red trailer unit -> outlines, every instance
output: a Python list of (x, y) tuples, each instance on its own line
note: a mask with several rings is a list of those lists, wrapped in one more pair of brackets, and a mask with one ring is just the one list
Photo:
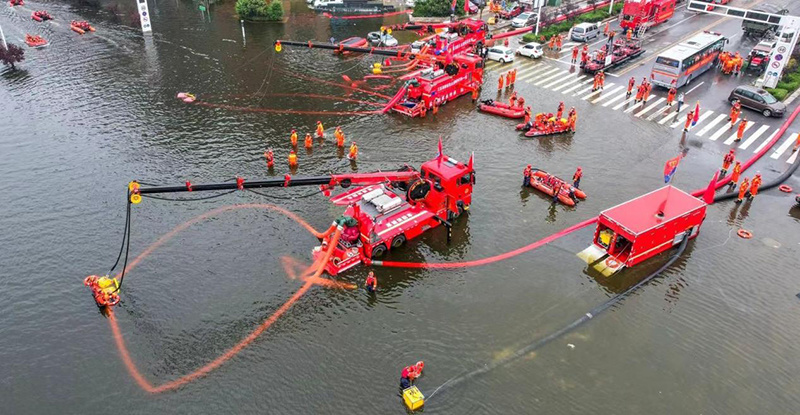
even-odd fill
[(637, 31), (641, 25), (645, 25), (652, 26), (668, 20), (674, 15), (676, 0), (625, 0), (622, 12), (622, 18), (620, 25), (624, 30), (631, 29)]
[(679, 189), (669, 186), (664, 187), (601, 212), (591, 246), (577, 254), (605, 276), (610, 276), (626, 267), (631, 267), (679, 244), (682, 240), (686, 231), (691, 229), (690, 238), (695, 238), (705, 217), (706, 203)]

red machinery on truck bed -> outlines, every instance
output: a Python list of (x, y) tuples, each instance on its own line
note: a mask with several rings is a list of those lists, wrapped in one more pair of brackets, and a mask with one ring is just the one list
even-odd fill
[(625, 0), (622, 12), (622, 19), (619, 25), (625, 30), (630, 29), (637, 31), (640, 27), (656, 25), (666, 21), (674, 15), (676, 0)]
[(680, 243), (686, 230), (691, 230), (689, 238), (695, 238), (705, 217), (706, 205), (702, 200), (671, 186), (666, 186), (659, 189), (603, 211), (599, 216), (592, 245), (577, 254), (605, 276), (610, 276), (626, 267), (630, 267), (654, 256)]
[(322, 244), (311, 252), (315, 258), (327, 250), (337, 226), (344, 228), (341, 237), (325, 269), (330, 275), (336, 275), (362, 262), (369, 264), (373, 259), (380, 258), (389, 251), (441, 224), (449, 228), (451, 222), (470, 207), (475, 177), (471, 156), (466, 165), (440, 153), (436, 158), (423, 164), (419, 171), (407, 166), (395, 171), (381, 171), (373, 173), (358, 173), (294, 178), (288, 175), (282, 178), (248, 182), (240, 177), (234, 182), (207, 184), (192, 184), (187, 182), (185, 186), (135, 187), (131, 195), (131, 202), (138, 203), (143, 195), (162, 193), (265, 188), (272, 187), (317, 186), (326, 193), (336, 186), (347, 188), (354, 184), (358, 186), (330, 199), (335, 205), (347, 206), (342, 216), (321, 236)]

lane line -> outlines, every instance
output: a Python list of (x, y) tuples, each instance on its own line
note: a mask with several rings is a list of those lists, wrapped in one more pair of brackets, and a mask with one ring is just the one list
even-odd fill
[[(610, 90), (603, 94), (599, 97), (591, 101), (592, 103), (596, 103), (603, 100), (611, 97), (614, 96), (613, 94), (620, 90), (624, 88), (624, 86), (617, 86), (617, 87), (611, 90)], [(624, 92), (620, 95), (625, 96)]]
[(607, 107), (611, 104), (617, 101), (626, 97), (626, 91), (628, 90), (623, 91), (623, 92), (612, 99), (607, 101), (601, 106), (606, 107)]
[(716, 141), (720, 136), (726, 132), (733, 130), (726, 124), (721, 127), (714, 133), (709, 137), (709, 140), (714, 141)]
[[(738, 131), (738, 126), (736, 130), (728, 139), (727, 138), (724, 142), (725, 145), (729, 145), (732, 144), (737, 137)], [(745, 132), (751, 128), (755, 123), (749, 120), (745, 126)]]
[(698, 136), (702, 136), (707, 132), (710, 130), (721, 121), (726, 118), (726, 114), (722, 113), (724, 114), (720, 114), (713, 120), (696, 134)]
[[(591, 97), (593, 96), (601, 93), (604, 92), (603, 89), (598, 89), (598, 90), (591, 93), (583, 97), (582, 96), (582, 100), (586, 100)], [(611, 83), (610, 83), (606, 86), (609, 87), (609, 88), (615, 84)]]
[(566, 94), (588, 83), (593, 82), (593, 78), (590, 78), (571, 87), (562, 91), (562, 94)]
[(744, 141), (738, 148), (743, 150), (748, 148), (751, 144), (767, 130), (770, 128), (768, 125), (763, 125)]
[[(639, 108), (643, 108), (645, 104), (643, 103), (645, 102), (641, 102), (628, 108), (623, 112), (625, 113), (629, 113), (637, 109), (637, 107)], [(655, 94), (652, 94), (648, 96), (647, 100), (649, 100), (655, 97)]]
[(663, 102), (667, 100), (665, 99), (667, 98), (661, 97), (653, 103), (642, 110), (634, 114), (634, 117), (639, 117), (644, 114), (648, 112)]
[(618, 110), (625, 105), (630, 103), (634, 101), (635, 99), (635, 94), (632, 94), (630, 98), (619, 104), (614, 107), (613, 106), (613, 110)]
[(689, 107), (685, 105), (679, 110), (681, 111), (672, 111), (666, 116), (661, 120), (659, 122), (660, 126), (664, 124), (684, 111)]
[[(696, 126), (690, 126), (690, 130), (693, 129), (702, 123), (703, 121), (714, 113), (714, 111), (708, 110), (710, 111), (706, 111), (699, 117), (698, 118), (698, 122), (694, 125)], [(672, 124), (672, 128), (675, 128), (681, 125), (685, 125), (685, 119), (681, 120), (679, 120)]]
[(558, 68), (549, 67), (550, 70), (547, 70), (541, 71), (534, 75), (526, 77), (525, 81), (529, 83), (532, 83), (534, 79), (536, 79), (544, 76), (548, 76), (556, 72), (561, 71), (561, 70), (562, 69)]
[(788, 149), (789, 149), (796, 139), (797, 139), (798, 133), (792, 133), (781, 145), (770, 157), (773, 159), (777, 159)]
[(568, 75), (570, 74), (566, 71), (562, 70), (552, 75), (544, 77), (540, 79), (535, 83), (534, 82), (534, 86), (539, 86), (545, 82), (549, 81), (558, 77), (563, 77), (564, 75)]

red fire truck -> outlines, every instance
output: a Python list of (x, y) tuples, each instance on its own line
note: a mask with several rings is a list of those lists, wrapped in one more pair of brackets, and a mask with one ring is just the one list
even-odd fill
[(686, 231), (691, 229), (690, 238), (695, 238), (705, 217), (706, 205), (702, 200), (671, 186), (666, 186), (604, 211), (599, 215), (592, 245), (577, 254), (603, 275), (610, 276), (626, 267), (630, 267), (654, 256), (680, 243)]
[(327, 250), (337, 226), (343, 227), (342, 235), (330, 260), (325, 266), (325, 270), (333, 276), (362, 262), (369, 263), (374, 258), (380, 258), (391, 250), (403, 246), (405, 242), (418, 236), (430, 229), (443, 225), (449, 229), (452, 221), (470, 208), (475, 177), (472, 156), (466, 164), (455, 160), (441, 153), (436, 158), (423, 164), (420, 170), (407, 166), (395, 171), (381, 171), (373, 173), (357, 173), (307, 177), (287, 177), (250, 182), (240, 177), (234, 182), (166, 186), (148, 187), (136, 185), (130, 196), (140, 201), (142, 196), (161, 193), (267, 188), (274, 187), (318, 186), (327, 194), (335, 187), (349, 188), (354, 185), (358, 186), (330, 199), (336, 205), (347, 206), (343, 214), (329, 230), (321, 236), (321, 246), (313, 249), (312, 254), (315, 258)]
[(622, 12), (622, 18), (620, 25), (624, 30), (631, 29), (637, 32), (642, 26), (647, 27), (661, 23), (671, 18), (674, 14), (676, 4), (676, 0), (625, 0), (624, 6)]

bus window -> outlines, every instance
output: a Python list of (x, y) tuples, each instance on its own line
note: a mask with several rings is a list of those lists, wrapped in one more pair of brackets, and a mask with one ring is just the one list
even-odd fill
[(679, 68), (679, 62), (676, 60), (664, 57), (659, 56), (656, 60), (656, 63), (659, 64), (676, 68)]

